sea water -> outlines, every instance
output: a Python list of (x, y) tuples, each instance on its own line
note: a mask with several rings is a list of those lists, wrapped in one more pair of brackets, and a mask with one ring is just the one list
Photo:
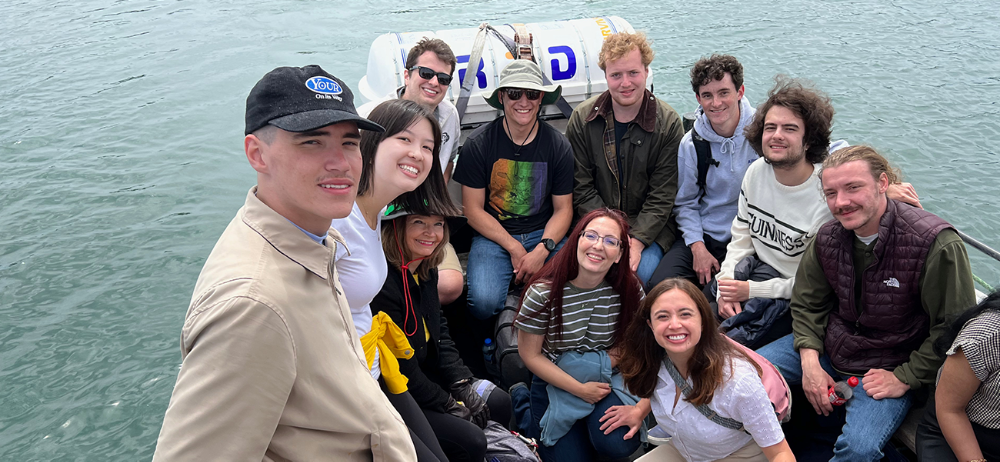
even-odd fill
[[(365, 72), (369, 44), (379, 33), (477, 27), (483, 21), (496, 24), (619, 15), (650, 36), (657, 54), (652, 66), (656, 94), (684, 113), (697, 108), (687, 75), (693, 62), (714, 51), (735, 54), (745, 65), (747, 96), (753, 105), (762, 102), (777, 72), (810, 79), (831, 96), (837, 111), (833, 137), (874, 145), (902, 168), (906, 179), (915, 185), (926, 208), (991, 245), (1000, 247), (997, 178), (1000, 173), (1000, 18), (994, 1), (947, 2), (911, 0), (625, 2), (604, 0), (427, 2), (270, 0), (105, 0), (65, 1), (9, 0), (0, 3), (0, 446), (0, 460), (141, 460), (150, 458), (180, 364), (179, 334), (191, 291), (206, 256), (256, 180), (242, 151), (244, 101), (251, 86), (274, 66), (319, 64), (354, 87)], [(974, 272), (991, 284), (1000, 283), (1000, 266), (971, 249)]]

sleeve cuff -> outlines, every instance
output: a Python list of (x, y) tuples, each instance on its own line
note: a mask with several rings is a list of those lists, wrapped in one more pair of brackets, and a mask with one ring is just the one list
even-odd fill
[(915, 390), (921, 388), (922, 384), (920, 380), (912, 374), (912, 372), (907, 363), (894, 368), (893, 373), (897, 379), (909, 386), (911, 390)]
[(793, 347), (796, 352), (804, 348), (818, 351), (820, 355), (824, 354), (824, 344), (822, 340), (817, 338), (797, 335), (794, 335)]

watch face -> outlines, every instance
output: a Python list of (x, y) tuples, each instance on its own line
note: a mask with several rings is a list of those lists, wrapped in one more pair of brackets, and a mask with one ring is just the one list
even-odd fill
[(542, 239), (541, 241), (546, 249), (547, 250), (551, 252), (555, 249), (555, 244), (554, 240), (550, 239)]

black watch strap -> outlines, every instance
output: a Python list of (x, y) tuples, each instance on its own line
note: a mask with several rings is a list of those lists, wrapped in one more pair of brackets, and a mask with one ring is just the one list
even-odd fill
[(554, 240), (547, 238), (543, 238), (540, 242), (542, 243), (547, 251), (551, 252), (555, 250), (556, 244)]

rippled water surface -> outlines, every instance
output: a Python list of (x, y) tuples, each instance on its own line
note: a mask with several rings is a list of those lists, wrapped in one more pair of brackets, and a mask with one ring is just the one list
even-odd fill
[[(100, 0), (52, 2), (10, 0), (0, 3), (0, 239), (0, 460), (138, 460), (150, 458), (179, 365), (179, 330), (200, 266), (256, 178), (242, 154), (243, 104), (252, 84), (274, 66), (319, 63), (354, 87), (365, 72), (369, 44), (379, 33), (473, 27), (486, 20), (494, 24), (617, 15), (651, 36), (657, 56), (653, 64), (656, 94), (684, 113), (697, 107), (686, 76), (690, 65), (701, 56), (715, 51), (734, 54), (745, 64), (747, 94), (753, 104), (762, 101), (776, 72), (810, 78), (833, 97), (837, 112), (834, 137), (873, 144), (901, 166), (928, 208), (994, 247), (1000, 246), (998, 196), (1000, 128), (1000, 19), (994, 2), (874, 1), (706, 1), (627, 10), (612, 1), (499, 2), (462, 0), (446, 4), (286, 0), (234, 1)], [(1000, 266), (972, 251), (974, 272), (993, 285), (1000, 283)]]

